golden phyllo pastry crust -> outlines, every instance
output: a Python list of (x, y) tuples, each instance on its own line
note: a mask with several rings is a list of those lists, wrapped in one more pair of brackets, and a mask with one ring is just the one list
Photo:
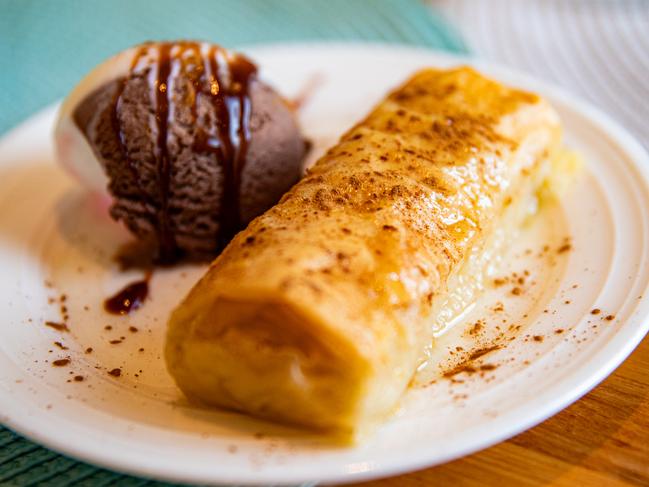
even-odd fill
[(350, 437), (385, 417), (397, 404), (440, 323), (437, 319), (461, 273), (471, 268), (466, 262), (484, 247), (510, 207), (521, 204), (542, 183), (549, 160), (560, 145), (560, 126), (556, 113), (538, 96), (501, 85), (467, 67), (447, 70), (423, 69), (379, 104), (367, 117), (346, 133), (277, 204), (237, 235), (171, 317), (166, 347), (167, 366), (186, 395), (212, 405), (246, 412), (259, 417), (335, 432)]

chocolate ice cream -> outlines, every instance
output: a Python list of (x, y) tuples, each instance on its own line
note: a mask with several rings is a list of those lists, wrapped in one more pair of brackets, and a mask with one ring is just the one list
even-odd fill
[[(86, 84), (83, 95), (71, 95), (72, 101), (63, 107), (74, 126), (82, 133), (108, 178), (108, 188), (113, 198), (111, 215), (124, 223), (138, 238), (155, 243), (160, 261), (171, 261), (184, 253), (208, 256), (217, 252), (252, 219), (276, 203), (283, 193), (298, 180), (306, 147), (290, 109), (275, 91), (257, 78), (255, 66), (243, 56), (231, 53), (215, 45), (191, 42), (145, 44), (129, 51), (130, 67), (118, 76), (108, 77), (99, 73), (100, 83)], [(60, 121), (57, 136), (60, 158), (80, 158), (67, 146), (65, 124)], [(87, 168), (75, 168), (76, 172), (84, 172)]]

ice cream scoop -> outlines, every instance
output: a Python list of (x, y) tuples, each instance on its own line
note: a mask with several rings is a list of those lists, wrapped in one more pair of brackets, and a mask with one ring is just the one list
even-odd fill
[(256, 66), (243, 56), (209, 43), (181, 41), (143, 44), (122, 52), (101, 64), (83, 79), (63, 103), (55, 131), (57, 153), (61, 164), (89, 187), (112, 195), (111, 216), (124, 223), (135, 236), (155, 244), (159, 260), (169, 262), (186, 253), (209, 256), (216, 253), (251, 220), (277, 202), (283, 193), (299, 179), (306, 146), (290, 108), (274, 90), (258, 78)]

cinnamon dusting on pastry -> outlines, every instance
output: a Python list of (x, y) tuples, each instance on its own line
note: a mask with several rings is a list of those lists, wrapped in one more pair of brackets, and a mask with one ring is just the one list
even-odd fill
[(108, 371), (108, 374), (114, 377), (120, 377), (122, 372), (120, 368), (115, 368)]

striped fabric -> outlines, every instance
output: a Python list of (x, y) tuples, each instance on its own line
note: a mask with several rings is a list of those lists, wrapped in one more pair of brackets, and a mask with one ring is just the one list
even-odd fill
[(438, 8), (460, 29), (472, 51), (482, 58), (510, 65), (562, 86), (571, 92), (590, 101), (614, 117), (649, 148), (649, 0), (491, 0), (484, 2), (469, 0), (429, 0), (430, 4)]
[[(418, 1), (404, 0), (182, 0), (157, 0), (153, 2), (141, 0), (68, 0), (64, 1), (6, 0), (0, 6), (0, 133), (6, 131), (38, 109), (65, 95), (84, 73), (106, 57), (133, 44), (152, 39), (199, 38), (231, 46), (267, 42), (327, 39), (336, 40), (364, 40), (423, 45), (462, 53), (464, 45), (443, 22)], [(21, 438), (0, 426), (0, 486), (94, 486), (118, 485), (130, 487), (163, 484), (110, 472), (64, 457)]]

